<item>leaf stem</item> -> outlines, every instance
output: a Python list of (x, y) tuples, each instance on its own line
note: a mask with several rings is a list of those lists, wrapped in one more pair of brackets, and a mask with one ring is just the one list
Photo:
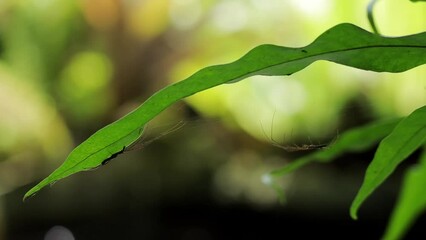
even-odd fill
[(375, 23), (374, 17), (373, 14), (373, 9), (378, 0), (371, 0), (367, 7), (367, 16), (372, 29), (376, 34), (380, 34), (378, 29)]

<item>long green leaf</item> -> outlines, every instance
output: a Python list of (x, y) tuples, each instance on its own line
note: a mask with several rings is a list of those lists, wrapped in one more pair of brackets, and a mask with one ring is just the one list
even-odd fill
[(393, 212), (388, 226), (383, 239), (386, 240), (394, 240), (401, 239), (405, 233), (414, 222), (419, 215), (426, 210), (426, 149), (423, 153), (419, 164), (411, 167), (408, 170), (405, 174), (401, 192), (395, 208)]
[(375, 145), (392, 131), (393, 129), (401, 119), (389, 119), (376, 121), (363, 126), (351, 129), (345, 132), (341, 135), (328, 147), (297, 159), (282, 168), (272, 171), (269, 175), (275, 178), (280, 177), (296, 170), (314, 161), (323, 162), (328, 162), (338, 157), (345, 152), (358, 152), (363, 151)]
[(301, 48), (291, 48), (272, 45), (262, 45), (253, 49), (240, 59), (232, 63), (204, 68), (188, 78), (182, 81), (166, 87), (153, 95), (135, 110), (119, 120), (103, 128), (94, 134), (72, 151), (63, 164), (45, 179), (27, 192), (24, 198), (32, 195), (48, 184), (80, 171), (97, 167), (107, 158), (120, 151), (138, 138), (144, 125), (169, 106), (183, 98), (224, 83), (230, 83), (241, 80), (254, 75), (289, 75), (301, 70), (317, 60), (326, 60), (357, 68), (379, 72), (401, 72), (426, 63), (426, 33), (396, 38), (388, 38), (375, 35), (351, 24), (340, 24), (326, 31), (311, 44)]
[(367, 169), (363, 184), (362, 185), (351, 206), (350, 213), (352, 218), (357, 219), (357, 212), (360, 206), (371, 193), (395, 170), (397, 166), (413, 152), (426, 142), (426, 106), (423, 106), (412, 113), (401, 121), (395, 128), (380, 144), (375, 154), (374, 158)]

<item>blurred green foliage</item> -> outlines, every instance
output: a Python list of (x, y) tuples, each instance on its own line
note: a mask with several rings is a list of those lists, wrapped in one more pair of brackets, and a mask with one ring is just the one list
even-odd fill
[[(206, 66), (234, 60), (257, 44), (268, 43), (297, 47), (303, 45), (336, 23), (349, 22), (368, 29), (365, 8), (369, 1), (309, 0), (270, 1), (247, 0), (156, 0), (134, 1), (99, 0), (6, 0), (0, 2), (0, 152), (1, 161), (0, 176), (1, 193), (9, 192), (42, 176), (65, 159), (74, 144), (78, 144), (100, 127), (127, 113), (155, 91), (171, 82), (179, 80)], [(200, 115), (223, 118), (236, 132), (241, 130), (259, 139), (273, 138), (283, 142), (306, 142), (316, 138), (334, 138), (340, 130), (367, 119), (405, 115), (425, 103), (425, 78), (426, 70), (423, 66), (400, 74), (375, 74), (319, 62), (302, 72), (285, 79), (280, 77), (256, 78), (239, 83), (239, 91), (233, 91), (227, 86), (222, 86), (192, 97), (188, 101)], [(426, 11), (424, 4), (390, 0), (379, 2), (375, 10), (377, 23), (383, 34), (393, 36), (405, 35), (424, 31)], [(236, 198), (243, 196), (246, 189), (253, 202), (265, 195), (264, 190), (241, 180), (250, 177), (246, 172), (255, 172), (257, 164), (249, 166), (246, 171), (239, 164), (242, 156), (250, 155), (256, 164), (264, 159), (255, 151), (241, 153), (236, 149), (235, 157), (217, 171), (218, 176), (226, 175), (234, 190), (239, 187), (240, 193)], [(216, 181), (218, 192), (229, 193), (229, 188), (219, 176)], [(283, 156), (275, 154), (272, 158), (284, 161)], [(266, 129), (268, 136), (264, 136), (261, 125)]]

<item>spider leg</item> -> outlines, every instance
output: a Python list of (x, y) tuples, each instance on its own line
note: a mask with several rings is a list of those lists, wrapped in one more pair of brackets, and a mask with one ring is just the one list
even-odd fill
[[(168, 134), (178, 130), (179, 129), (185, 125), (185, 121), (181, 121), (166, 131), (155, 137), (151, 139), (145, 141), (146, 137), (146, 134), (143, 135), (137, 140), (131, 144), (129, 146), (125, 147), (124, 152), (127, 152), (135, 150), (144, 148), (145, 147), (151, 143), (163, 137)], [(146, 127), (147, 129), (147, 125), (145, 125), (143, 129), (144, 132)]]

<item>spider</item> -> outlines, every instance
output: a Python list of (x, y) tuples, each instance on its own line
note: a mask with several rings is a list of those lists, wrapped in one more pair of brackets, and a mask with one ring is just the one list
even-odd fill
[(291, 145), (284, 145), (278, 142), (273, 138), (273, 133), (272, 135), (273, 129), (275, 115), (275, 111), (272, 119), (270, 137), (268, 137), (262, 124), (261, 123), (262, 130), (266, 138), (269, 138), (273, 146), (280, 148), (288, 152), (308, 151), (325, 149), (329, 147), (330, 143), (326, 144), (307, 144), (299, 145), (295, 144)]
[(101, 165), (105, 165), (115, 158), (119, 155), (123, 153), (138, 149), (141, 149), (145, 147), (155, 141), (173, 132), (178, 130), (185, 125), (185, 122), (181, 121), (179, 123), (167, 130), (163, 132), (159, 135), (149, 140), (143, 142), (144, 138), (145, 137), (142, 137), (133, 143), (128, 146), (123, 146), (123, 148), (119, 151), (114, 153), (109, 157), (102, 161)]
[(272, 144), (274, 146), (282, 149), (288, 152), (307, 151), (315, 150), (319, 150), (328, 148), (329, 144), (310, 144), (296, 145), (298, 144), (290, 145), (282, 145), (274, 141)]

